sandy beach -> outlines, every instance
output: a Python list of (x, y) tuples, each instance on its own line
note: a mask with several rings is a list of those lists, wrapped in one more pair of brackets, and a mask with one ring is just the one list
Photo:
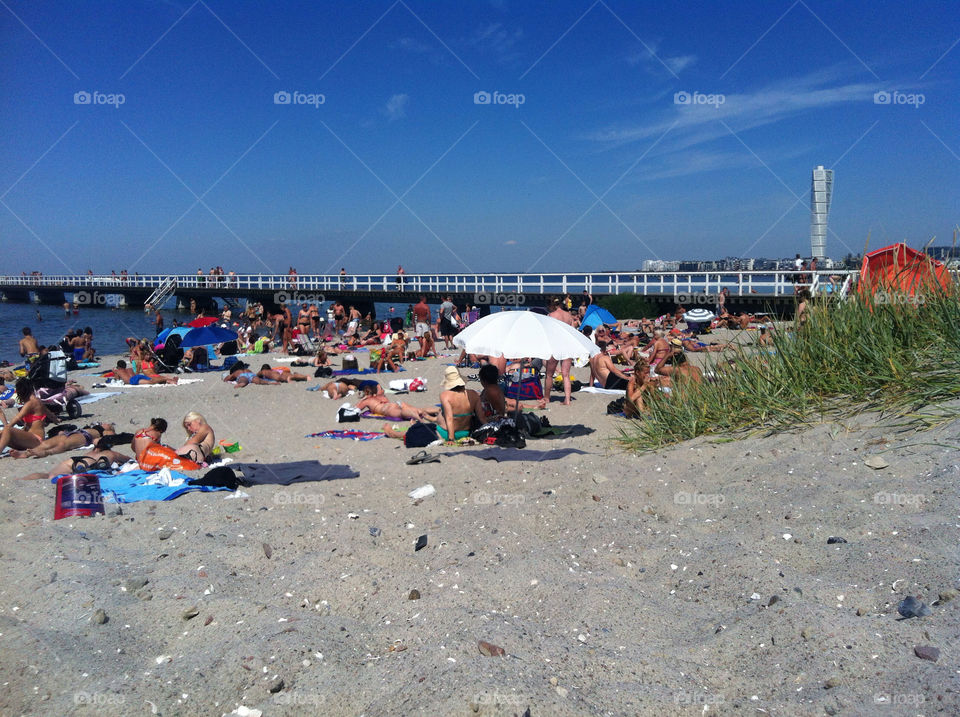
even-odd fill
[[(787, 715), (958, 714), (958, 677), (960, 545), (958, 423), (924, 433), (904, 432), (875, 415), (851, 416), (787, 434), (726, 440), (700, 439), (646, 456), (625, 453), (612, 441), (626, 423), (605, 413), (611, 396), (577, 393), (570, 408), (553, 401), (546, 414), (554, 426), (583, 426), (568, 436), (532, 441), (515, 454), (495, 447), (436, 447), (440, 463), (405, 465), (415, 451), (387, 438), (362, 442), (304, 437), (336, 427), (337, 402), (305, 389), (318, 383), (236, 388), (210, 372), (193, 385), (121, 389), (122, 395), (86, 405), (82, 422), (114, 421), (119, 432), (145, 426), (154, 415), (170, 421), (169, 442), (181, 438), (180, 418), (190, 409), (202, 412), (221, 438), (240, 442), (235, 461), (273, 463), (310, 459), (353, 467), (358, 478), (184, 495), (172, 501), (108, 505), (107, 516), (53, 521), (53, 485), (15, 479), (63, 459), (0, 460), (3, 585), (0, 589), (0, 714), (223, 715), (245, 707), (267, 715), (499, 715), (774, 714)], [(443, 370), (452, 358), (409, 364), (403, 378), (426, 377), (430, 391), (404, 398), (415, 405), (436, 404)], [(908, 595), (919, 596), (933, 611), (928, 617), (900, 620), (896, 605)], [(407, 494), (426, 483), (437, 491), (417, 504)], [(378, 431), (383, 422), (364, 420), (346, 427)], [(925, 645), (940, 649), (936, 662), (917, 656)], [(864, 461), (880, 455), (889, 466), (874, 470)], [(74, 376), (88, 388), (98, 379)]]

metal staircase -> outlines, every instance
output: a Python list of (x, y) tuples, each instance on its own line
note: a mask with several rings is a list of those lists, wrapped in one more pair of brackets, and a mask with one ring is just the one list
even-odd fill
[(178, 286), (177, 277), (171, 276), (162, 279), (159, 285), (150, 295), (145, 302), (145, 306), (152, 306), (158, 308), (163, 306), (175, 292)]

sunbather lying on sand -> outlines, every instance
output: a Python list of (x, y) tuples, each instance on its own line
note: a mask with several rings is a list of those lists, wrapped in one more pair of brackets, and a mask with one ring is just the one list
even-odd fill
[(354, 391), (361, 390), (368, 385), (372, 388), (376, 395), (384, 395), (384, 391), (382, 387), (378, 382), (371, 380), (363, 380), (352, 378), (343, 377), (328, 383), (323, 386), (320, 390), (326, 393), (329, 398), (336, 399), (344, 398)]
[(303, 374), (295, 373), (286, 367), (279, 367), (276, 369), (272, 369), (269, 364), (263, 364), (260, 370), (257, 374), (257, 378), (261, 379), (261, 383), (267, 384), (286, 383), (293, 381), (306, 381), (310, 378)]
[(378, 394), (376, 387), (366, 385), (361, 390), (364, 397), (356, 403), (356, 408), (362, 411), (366, 410), (375, 415), (394, 418), (401, 418), (413, 420), (424, 420), (429, 416), (436, 417), (435, 409), (419, 409), (403, 402), (394, 402), (382, 394)]
[(114, 376), (124, 383), (129, 385), (150, 384), (174, 384), (178, 383), (178, 377), (165, 377), (157, 374), (139, 373), (135, 373), (129, 368), (124, 360), (118, 360), (116, 366), (113, 370)]
[(15, 459), (30, 458), (41, 458), (78, 449), (84, 446), (93, 444), (105, 435), (115, 435), (114, 424), (94, 424), (70, 431), (64, 431), (52, 436), (33, 448), (25, 450), (16, 450), (10, 452)]

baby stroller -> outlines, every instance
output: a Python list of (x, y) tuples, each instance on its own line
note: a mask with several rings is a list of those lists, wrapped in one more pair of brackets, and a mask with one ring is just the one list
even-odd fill
[(82, 413), (82, 409), (76, 398), (76, 391), (66, 386), (67, 376), (67, 358), (62, 350), (58, 347), (54, 347), (43, 353), (32, 362), (28, 370), (28, 377), (34, 385), (37, 395), (47, 408), (56, 413), (66, 412), (71, 419), (78, 418)]
[(184, 351), (180, 346), (182, 339), (179, 335), (169, 335), (161, 350), (154, 352), (156, 371), (159, 373), (177, 373), (179, 365), (184, 356)]

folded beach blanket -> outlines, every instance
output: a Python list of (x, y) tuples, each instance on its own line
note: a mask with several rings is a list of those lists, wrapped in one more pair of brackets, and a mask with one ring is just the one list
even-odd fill
[(349, 439), (362, 441), (366, 441), (384, 437), (385, 433), (379, 432), (351, 431), (347, 430), (329, 430), (317, 433), (309, 434), (304, 437), (311, 438), (316, 438)]
[[(159, 501), (172, 500), (187, 492), (198, 491), (228, 490), (227, 488), (195, 485), (189, 484), (190, 476), (174, 471), (169, 471), (169, 481), (150, 483), (157, 480), (160, 472), (150, 472), (139, 470), (135, 470), (115, 475), (106, 471), (87, 471), (99, 478), (101, 492), (104, 502), (115, 503), (130, 503), (148, 500)], [(59, 476), (50, 481), (56, 483)]]
[(359, 472), (353, 470), (347, 465), (326, 465), (314, 460), (269, 464), (251, 463), (238, 463), (231, 466), (234, 470), (243, 473), (240, 481), (244, 486), (261, 485), (290, 485), (294, 483), (347, 479), (359, 477)]
[[(333, 375), (337, 376), (352, 375), (361, 375), (378, 373), (375, 368), (368, 367), (364, 369), (348, 370), (337, 370), (333, 371)], [(398, 366), (397, 373), (405, 370), (402, 366)], [(387, 370), (386, 370), (381, 373), (393, 373)]]

